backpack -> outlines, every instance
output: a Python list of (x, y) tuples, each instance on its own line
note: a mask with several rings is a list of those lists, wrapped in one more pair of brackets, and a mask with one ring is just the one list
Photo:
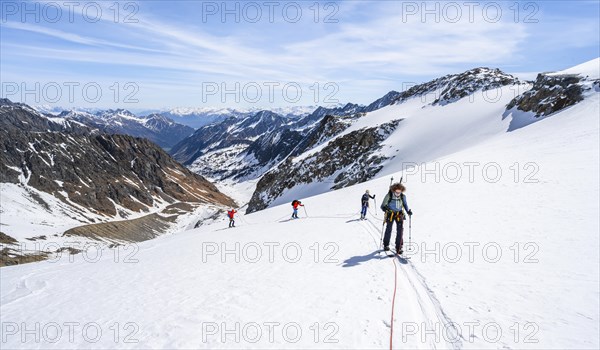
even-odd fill
[[(380, 206), (383, 208), (384, 207), (389, 207), (389, 203), (393, 200), (393, 194), (391, 190), (388, 193), (388, 200), (385, 204), (385, 205)], [(401, 207), (402, 211), (404, 211), (403, 204), (405, 195), (403, 194), (405, 193), (401, 193), (400, 197), (401, 203)]]
[(291, 204), (292, 206), (296, 206), (294, 205), (301, 203), (297, 200), (293, 200)]
[(361, 204), (369, 201), (369, 197), (370, 198), (368, 194), (366, 194), (366, 193), (362, 195), (361, 200)]

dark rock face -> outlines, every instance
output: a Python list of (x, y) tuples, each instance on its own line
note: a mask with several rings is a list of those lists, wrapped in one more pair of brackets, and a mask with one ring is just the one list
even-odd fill
[(325, 116), (329, 115), (334, 116), (341, 116), (352, 115), (364, 112), (367, 107), (356, 104), (349, 103), (342, 107), (329, 108), (325, 107), (319, 107), (312, 113), (300, 119), (291, 126), (296, 129), (300, 129), (312, 126), (314, 124), (322, 120)]
[(522, 111), (535, 113), (535, 117), (545, 116), (556, 112), (573, 105), (583, 100), (583, 95), (584, 87), (580, 84), (582, 78), (575, 75), (552, 75), (538, 74), (538, 75), (531, 89), (513, 99), (507, 106), (507, 111), (515, 107)]
[[(193, 135), (174, 146), (170, 152), (174, 158), (201, 174), (208, 177), (220, 180), (231, 178), (237, 179), (260, 176), (262, 172), (291, 154), (297, 155), (341, 132), (351, 124), (347, 119), (358, 118), (367, 112), (381, 108), (393, 102), (399, 93), (392, 91), (368, 106), (349, 103), (342, 107), (329, 108), (319, 107), (310, 114), (296, 119), (279, 115), (269, 111), (262, 111), (254, 115), (242, 117), (232, 116), (221, 122), (200, 128)], [(344, 118), (333, 118), (337, 116)]]
[(0, 243), (5, 244), (14, 244), (18, 243), (18, 241), (10, 236), (0, 231)]
[(265, 134), (252, 143), (245, 152), (246, 154), (254, 156), (258, 162), (258, 165), (263, 166), (268, 164), (271, 162), (281, 160), (295, 149), (303, 138), (303, 134), (297, 131), (284, 128), (283, 130)]
[(385, 95), (372, 103), (365, 107), (361, 112), (366, 113), (364, 112), (369, 112), (377, 110), (394, 103), (401, 94), (400, 92), (394, 91), (390, 91)]
[(2, 117), (0, 121), (2, 128), (6, 131), (44, 132), (67, 132), (73, 134), (86, 135), (94, 132), (87, 127), (77, 122), (66, 120), (62, 123), (58, 123), (52, 122), (48, 119), (40, 116), (37, 111), (27, 105), (20, 103), (16, 103), (4, 98), (0, 98), (0, 108), (2, 112)]
[(178, 161), (185, 165), (189, 165), (204, 153), (208, 146), (213, 144), (221, 146), (235, 142), (236, 138), (233, 136), (229, 136), (227, 132), (230, 125), (236, 121), (235, 117), (231, 117), (220, 123), (203, 127), (195, 131), (192, 135), (176, 144), (170, 151), (170, 154)]
[(244, 145), (248, 146), (258, 137), (266, 133), (270, 133), (282, 127), (287, 121), (284, 117), (269, 111), (262, 111), (254, 115), (240, 119), (232, 116), (221, 122), (213, 125), (209, 125), (196, 130), (193, 135), (183, 140), (174, 146), (170, 152), (175, 159), (186, 165), (190, 165), (199, 157), (209, 152), (221, 149), (225, 149), (234, 145)]
[(145, 126), (150, 132), (145, 135), (142, 134), (138, 135), (131, 133), (125, 133), (132, 136), (133, 136), (146, 138), (162, 147), (162, 148), (169, 149), (182, 140), (193, 134), (194, 129), (188, 126), (176, 123), (172, 120), (160, 114), (153, 114), (145, 117)]
[(508, 85), (518, 84), (521, 82), (515, 77), (505, 73), (498, 69), (493, 69), (480, 67), (458, 74), (448, 75), (423, 84), (416, 85), (398, 95), (396, 98), (395, 104), (416, 96), (423, 96), (434, 93), (436, 98), (432, 103), (434, 105), (438, 104), (443, 105), (457, 101), (480, 90), (485, 91)]
[(190, 169), (207, 175), (213, 178), (241, 180), (244, 178), (254, 178), (273, 165), (277, 162), (283, 160), (292, 150), (296, 148), (298, 143), (303, 137), (301, 133), (284, 127), (282, 130), (266, 133), (248, 146), (239, 144), (233, 149), (223, 149), (214, 151), (207, 155), (199, 157)]
[(344, 115), (340, 116), (332, 115), (325, 115), (316, 126), (310, 129), (308, 133), (290, 155), (296, 156), (320, 144), (341, 133), (350, 126), (352, 125), (352, 122), (361, 117), (364, 116), (364, 113), (358, 113), (354, 115)]
[(51, 194), (70, 205), (83, 207), (103, 215), (112, 216), (117, 214), (116, 204), (134, 211), (146, 211), (158, 200), (169, 202), (175, 201), (232, 204), (232, 200), (219, 192), (214, 185), (180, 165), (159, 147), (147, 140), (124, 135), (112, 135), (101, 133), (71, 121), (59, 124), (50, 121), (27, 106), (2, 99), (0, 103), (0, 181), (26, 185)]
[(255, 191), (248, 205), (248, 213), (264, 209), (287, 190), (304, 183), (319, 182), (326, 181), (335, 175), (331, 189), (337, 189), (366, 181), (374, 177), (382, 168), (381, 164), (386, 158), (375, 153), (381, 148), (381, 144), (396, 128), (401, 120), (396, 120), (376, 127), (364, 128), (336, 138), (330, 142), (320, 151), (298, 162), (294, 162), (292, 157), (288, 157), (285, 162), (265, 174), (258, 183)]
[[(220, 111), (216, 110), (212, 111), (209, 110), (205, 111), (195, 111), (191, 110), (187, 111), (181, 111), (173, 110), (175, 111), (160, 112), (161, 115), (180, 124), (188, 126), (195, 130), (211, 124), (217, 124), (230, 117), (242, 118), (254, 114), (250, 112), (244, 112), (233, 110), (226, 110)], [(177, 141), (183, 140), (181, 139)]]
[(311, 113), (302, 117), (282, 116), (270, 111), (262, 111), (253, 115), (233, 115), (216, 123), (199, 128), (194, 134), (175, 145), (169, 152), (174, 158), (200, 174), (217, 180), (251, 178), (259, 177), (264, 171), (291, 154), (297, 155), (342, 131), (351, 124), (333, 116), (358, 118), (368, 112), (381, 108), (394, 102), (399, 93), (392, 91), (368, 106), (349, 103), (344, 106), (332, 108), (318, 107)]

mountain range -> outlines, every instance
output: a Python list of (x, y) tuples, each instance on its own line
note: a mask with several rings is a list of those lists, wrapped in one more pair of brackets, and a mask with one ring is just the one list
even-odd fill
[[(0, 174), (2, 189), (3, 232), (11, 236), (22, 237), (34, 234), (36, 225), (30, 225), (28, 230), (21, 232), (21, 225), (26, 225), (27, 220), (39, 220), (49, 227), (53, 225), (48, 221), (65, 222), (82, 225), (126, 219), (154, 212), (174, 203), (194, 203), (206, 205), (233, 206), (233, 200), (219, 192), (216, 187), (201, 176), (190, 171), (175, 161), (161, 148), (147, 139), (124, 135), (107, 133), (84, 124), (77, 118), (51, 117), (41, 114), (29, 106), (0, 98)], [(25, 220), (19, 217), (25, 213), (34, 214)]]
[(521, 81), (517, 78), (499, 70), (482, 67), (469, 70), (462, 73), (448, 75), (413, 87), (401, 93), (391, 92), (367, 108), (357, 108), (351, 111), (357, 114), (328, 115), (311, 128), (287, 155), (278, 155), (279, 162), (261, 176), (249, 202), (247, 211), (252, 212), (299, 198), (364, 182), (377, 176), (404, 170), (405, 165), (420, 164), (482, 142), (496, 133), (510, 132), (555, 114), (582, 101), (600, 91), (600, 81), (593, 68), (600, 60), (592, 60), (580, 69), (593, 72), (589, 74), (562, 72), (539, 74), (534, 82)]
[[(128, 252), (121, 246), (105, 249), (99, 257), (93, 248), (84, 254), (53, 256), (51, 261), (2, 268), (2, 318), (7, 321), (3, 348), (115, 348), (116, 339), (133, 348), (232, 348), (371, 349), (394, 348), (427, 349), (596, 349), (600, 347), (599, 273), (600, 151), (600, 59), (564, 71), (540, 74), (533, 82), (518, 81), (493, 70), (468, 71), (422, 87), (370, 112), (353, 111), (346, 115), (326, 115), (314, 123), (283, 160), (261, 176), (250, 206), (257, 212), (236, 214), (236, 228), (228, 228), (224, 212), (211, 217), (195, 213), (201, 225), (179, 227), (176, 233), (131, 245)], [(123, 173), (132, 165), (115, 151), (123, 142), (153, 147), (130, 137), (111, 137), (70, 122), (63, 126), (30, 114), (26, 105), (11, 106), (3, 100), (2, 117), (24, 140), (15, 140), (14, 152), (26, 155), (11, 161), (9, 176), (20, 181), (29, 177), (27, 169), (61, 156), (79, 158), (77, 145), (85, 149), (86, 160), (108, 166), (112, 155)], [(398, 256), (382, 250), (383, 213), (378, 209), (391, 184), (402, 178), (411, 215), (404, 221), (404, 252)], [(51, 219), (33, 211), (35, 204), (16, 201), (15, 183), (1, 183), (2, 231), (11, 235), (0, 234), (2, 250), (32, 242), (13, 233), (30, 227), (19, 224), (44, 217), (38, 226), (45, 228)], [(62, 320), (74, 320), (72, 330), (81, 330), (81, 320), (93, 320), (93, 328), (110, 336), (75, 336), (57, 336), (53, 329), (61, 330)], [(165, 166), (167, 155), (158, 148), (143, 167)], [(360, 218), (361, 198), (367, 189), (373, 196), (365, 218)], [(303, 200), (298, 219), (291, 219), (291, 199)], [(287, 133), (306, 132), (300, 128), (266, 137), (279, 145)], [(469, 79), (483, 73), (497, 86)], [(69, 152), (48, 157), (54, 148), (69, 147)], [(35, 190), (48, 204), (52, 194)], [(248, 180), (225, 190), (237, 192)], [(6, 152), (12, 146), (2, 134)], [(144, 235), (149, 226), (135, 226)], [(253, 122), (244, 126), (252, 136)], [(275, 117), (263, 112), (263, 121)]]
[[(1, 108), (3, 133), (2, 183), (16, 185), (39, 206), (50, 208), (48, 201), (60, 206), (81, 222), (101, 222), (111, 217), (125, 218), (138, 211), (150, 212), (162, 203), (181, 201), (213, 203), (231, 207), (234, 202), (205, 179), (232, 187), (227, 191), (252, 212), (300, 198), (350, 186), (402, 170), (404, 165), (430, 161), (477, 144), (498, 133), (510, 132), (552, 116), (583, 101), (590, 94), (600, 91), (598, 76), (583, 73), (596, 61), (566, 71), (539, 74), (534, 81), (523, 81), (497, 69), (482, 67), (444, 76), (412, 87), (402, 92), (391, 91), (369, 105), (348, 104), (331, 107), (316, 107), (309, 114), (293, 108), (294, 114), (283, 115), (269, 110), (238, 113), (228, 110), (205, 109), (201, 112), (218, 114), (220, 118), (195, 130), (157, 113), (142, 117), (122, 109), (89, 111), (71, 110), (54, 115), (40, 112), (28, 106), (3, 99)], [(443, 132), (432, 132), (431, 124), (443, 128)], [(189, 115), (193, 110), (179, 110), (180, 115)], [(152, 142), (169, 150), (170, 156)]]

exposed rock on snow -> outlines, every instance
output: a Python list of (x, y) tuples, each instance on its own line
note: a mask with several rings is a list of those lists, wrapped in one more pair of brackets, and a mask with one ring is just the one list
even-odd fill
[(202, 127), (191, 136), (173, 147), (171, 154), (179, 161), (187, 165), (194, 171), (202, 175), (219, 181), (227, 179), (240, 180), (259, 177), (267, 170), (274, 166), (290, 154), (298, 155), (309, 148), (328, 139), (349, 125), (346, 121), (336, 125), (342, 120), (333, 116), (358, 118), (365, 113), (388, 105), (398, 96), (398, 92), (393, 91), (367, 106), (349, 103), (343, 106), (329, 108), (325, 107), (318, 107), (312, 113), (294, 118), (280, 115), (270, 111), (263, 111), (246, 117), (232, 116), (220, 122)]
[[(366, 181), (374, 177), (382, 167), (380, 163), (387, 158), (376, 153), (381, 147), (380, 143), (384, 140), (393, 132), (401, 120), (395, 120), (375, 127), (360, 129), (339, 137), (328, 143), (318, 152), (297, 162), (291, 157), (274, 169), (265, 174), (258, 183), (255, 191), (248, 205), (248, 213), (266, 208), (271, 202), (277, 198), (285, 191), (303, 183), (322, 182), (332, 181), (330, 189), (337, 189)], [(324, 121), (323, 125), (327, 125), (328, 121)]]
[(486, 91), (508, 85), (519, 84), (519, 79), (498, 69), (493, 69), (484, 67), (480, 67), (458, 74), (452, 74), (421, 84), (414, 86), (399, 94), (394, 102), (399, 103), (416, 96), (434, 95), (436, 99), (430, 104), (434, 105), (438, 104), (443, 105), (454, 102), (472, 94), (477, 91)]
[(285, 118), (272, 112), (266, 111), (262, 111), (254, 115), (240, 119), (233, 117), (227, 119), (220, 123), (203, 127), (197, 130), (194, 134), (180, 142), (172, 148), (171, 153), (175, 159), (184, 164), (189, 165), (205, 154), (237, 145), (244, 145), (248, 146), (255, 140), (263, 134), (277, 130), (288, 122)]
[(535, 117), (546, 116), (573, 105), (583, 100), (583, 92), (592, 88), (590, 84), (583, 84), (585, 79), (575, 74), (567, 75), (558, 75), (538, 74), (532, 88), (514, 99), (507, 105), (507, 111), (516, 107), (518, 110), (526, 112), (533, 112)]
[(79, 226), (64, 232), (63, 236), (74, 236), (85, 237), (96, 240), (104, 240), (126, 242), (140, 242), (154, 238), (166, 232), (169, 228), (177, 219), (180, 214), (192, 212), (199, 204), (176, 203), (168, 206), (159, 213), (154, 213), (138, 218), (129, 220), (109, 222)]
[(51, 194), (72, 207), (80, 206), (92, 212), (109, 217), (118, 216), (120, 208), (134, 212), (147, 211), (158, 203), (172, 203), (177, 201), (211, 203), (231, 205), (233, 200), (220, 193), (214, 185), (180, 165), (159, 147), (147, 140), (123, 135), (112, 135), (102, 134), (75, 123), (58, 124), (50, 121), (25, 105), (12, 103), (3, 98), (0, 109), (0, 174), (4, 183), (18, 184)]

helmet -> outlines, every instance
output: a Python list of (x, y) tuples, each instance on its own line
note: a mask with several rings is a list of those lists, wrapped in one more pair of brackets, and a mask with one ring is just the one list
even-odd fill
[(368, 190), (366, 190), (366, 193), (369, 194), (371, 192)]

